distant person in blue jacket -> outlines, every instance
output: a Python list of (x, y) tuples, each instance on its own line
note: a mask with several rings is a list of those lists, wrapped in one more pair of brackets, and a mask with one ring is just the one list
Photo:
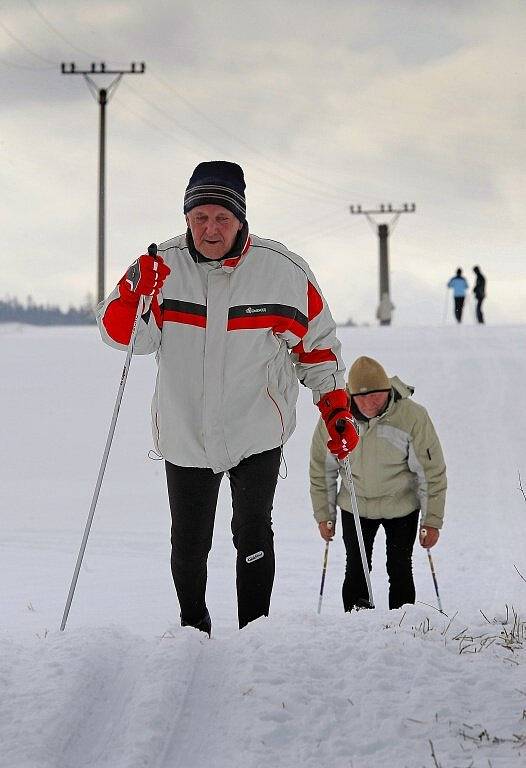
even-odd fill
[(468, 284), (466, 280), (462, 275), (462, 269), (458, 268), (455, 276), (450, 279), (446, 287), (453, 289), (454, 305), (454, 314), (458, 323), (461, 323), (465, 297), (468, 288)]

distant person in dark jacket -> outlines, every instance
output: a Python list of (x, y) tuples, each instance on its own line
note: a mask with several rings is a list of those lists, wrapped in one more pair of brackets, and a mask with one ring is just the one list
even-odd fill
[(478, 323), (484, 323), (484, 317), (482, 311), (482, 302), (484, 301), (486, 294), (486, 278), (481, 272), (479, 266), (474, 266), (473, 271), (476, 276), (476, 281), (473, 289), (473, 293), (477, 301), (476, 310), (476, 315)]
[(468, 284), (466, 280), (462, 275), (462, 269), (458, 268), (455, 276), (450, 279), (446, 287), (453, 289), (454, 305), (454, 314), (458, 323), (461, 323), (465, 297), (468, 288)]

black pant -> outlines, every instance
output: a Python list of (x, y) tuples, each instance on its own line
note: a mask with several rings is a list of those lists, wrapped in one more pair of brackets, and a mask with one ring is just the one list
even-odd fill
[[(239, 628), (261, 616), (268, 616), (275, 568), (271, 512), (282, 452), (279, 447), (246, 458), (229, 471), (233, 512), (231, 527), (234, 545), (237, 551), (236, 577)], [(182, 624), (196, 626), (208, 615), (205, 599), (207, 576), (207, 559), (211, 547), (218, 493), (223, 473), (214, 474), (211, 469), (176, 466), (166, 461), (166, 472), (172, 521), (171, 540), (171, 570), (180, 605)]]
[[(389, 608), (393, 609), (407, 603), (415, 603), (415, 589), (412, 572), (412, 552), (418, 528), (419, 510), (399, 518), (385, 519), (371, 519), (360, 517), (361, 525), (369, 571), (372, 566), (372, 555), (374, 539), (380, 525), (383, 525), (386, 536), (386, 566), (389, 579)], [(368, 604), (368, 593), (366, 580), (363, 570), (353, 514), (342, 509), (342, 528), (346, 554), (346, 566), (345, 577), (342, 589), (342, 596), (345, 611), (350, 611), (353, 607)]]
[(455, 317), (458, 323), (460, 323), (462, 319), (463, 308), (465, 299), (465, 297), (462, 296), (458, 297), (454, 297), (454, 311)]
[(477, 296), (476, 315), (478, 323), (484, 323), (484, 317), (482, 311), (482, 304), (484, 300), (485, 297), (482, 297), (478, 298)]

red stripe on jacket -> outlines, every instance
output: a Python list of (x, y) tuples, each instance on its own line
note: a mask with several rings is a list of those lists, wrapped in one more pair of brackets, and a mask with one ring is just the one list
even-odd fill
[(309, 281), (308, 284), (308, 320), (310, 321), (314, 319), (318, 315), (319, 315), (323, 308), (323, 300), (314, 285)]
[[(326, 362), (337, 361), (336, 355), (330, 348), (314, 349), (310, 352), (306, 352), (303, 346), (303, 342), (301, 340), (291, 351), (298, 355), (298, 362), (308, 364), (314, 364)], [(309, 280), (307, 293), (308, 301), (308, 318), (309, 322), (319, 315), (323, 308), (323, 299), (313, 284)]]
[(172, 322), (191, 325), (204, 328), (206, 327), (207, 321), (206, 316), (173, 310), (164, 310), (163, 317), (164, 322)]
[(301, 363), (313, 364), (332, 361), (338, 360), (332, 350), (327, 348), (321, 349), (315, 349), (309, 352), (305, 352), (302, 341), (292, 349), (292, 352), (298, 355), (298, 361)]
[(307, 328), (295, 320), (285, 317), (277, 315), (250, 316), (228, 319), (227, 329), (228, 331), (248, 329), (267, 328), (272, 328), (274, 333), (284, 333), (288, 331), (301, 338), (305, 335)]

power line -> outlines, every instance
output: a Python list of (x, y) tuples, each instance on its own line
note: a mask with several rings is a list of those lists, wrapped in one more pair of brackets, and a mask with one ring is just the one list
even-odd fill
[(296, 237), (293, 232), (289, 235), (290, 241), (303, 246), (305, 244), (317, 238), (324, 238), (331, 234), (335, 234), (349, 228), (348, 221), (338, 225), (333, 225), (320, 229), (318, 227), (317, 231), (303, 236)]
[(310, 214), (307, 219), (299, 219), (294, 215), (292, 225), (289, 224), (290, 220), (290, 215), (288, 220), (280, 218), (277, 219), (273, 218), (273, 224), (279, 229), (284, 221), (287, 228), (287, 237), (294, 237), (298, 236), (299, 239), (310, 238), (310, 235), (320, 231), (320, 227), (326, 227), (329, 219), (332, 223), (332, 217), (342, 212), (341, 206), (333, 206), (321, 212), (314, 220)]
[[(208, 149), (212, 148), (216, 152), (224, 153), (224, 147), (214, 143), (206, 139), (200, 138), (195, 131), (183, 125), (176, 120), (171, 112), (167, 112), (154, 102), (144, 96), (129, 85), (125, 87), (136, 95), (135, 96), (143, 101), (158, 112), (184, 132), (196, 139)], [(317, 192), (296, 181), (289, 179), (272, 169), (262, 168), (253, 162), (250, 165), (265, 174), (271, 173), (273, 178), (283, 181), (286, 184), (302, 191), (302, 195), (311, 199), (316, 199), (325, 200), (328, 198), (342, 202), (342, 199), (333, 195), (328, 195), (321, 192)], [(266, 160), (267, 164), (273, 161)]]
[[(152, 129), (169, 140), (177, 143), (178, 148), (183, 149), (189, 152), (197, 158), (202, 158), (202, 152), (196, 148), (182, 142), (179, 137), (172, 132), (161, 127), (158, 122), (146, 118), (139, 112), (128, 105), (117, 95), (115, 101), (119, 108), (124, 110), (139, 120), (150, 129)], [(286, 240), (294, 238), (296, 233), (301, 233), (301, 239), (303, 242), (304, 237), (309, 240), (322, 235), (319, 232), (319, 223), (325, 223), (327, 216), (322, 216), (313, 223), (310, 217), (306, 223), (297, 223), (297, 217), (294, 217), (294, 226), (290, 227), (285, 219), (284, 224), (287, 234)], [(294, 195), (302, 197), (300, 193), (292, 192), (269, 183), (265, 179), (258, 178), (257, 183), (257, 189), (261, 187), (273, 190), (286, 195)], [(332, 205), (327, 214), (335, 212), (341, 208), (339, 206)], [(312, 197), (307, 197), (306, 199), (313, 203)], [(276, 228), (280, 229), (279, 220)], [(312, 226), (314, 223), (315, 231), (313, 232)], [(342, 227), (338, 226), (334, 229), (338, 230)], [(328, 231), (334, 228), (331, 227)]]
[(76, 45), (53, 24), (42, 11), (38, 8), (33, 0), (27, 0), (28, 4), (46, 27), (56, 36), (65, 43), (72, 49), (87, 56), (91, 59), (96, 59), (100, 60), (104, 58), (100, 53), (96, 54), (86, 50)]
[(187, 144), (182, 143), (178, 137), (176, 137), (174, 133), (168, 130), (164, 130), (159, 124), (151, 119), (146, 118), (137, 111), (131, 108), (128, 104), (124, 104), (121, 98), (117, 96), (114, 101), (118, 106), (137, 118), (149, 128), (154, 130), (172, 141), (177, 141), (179, 147), (193, 154), (197, 157), (201, 157), (203, 152)]
[[(204, 112), (198, 108), (162, 77), (154, 72), (152, 76), (161, 86), (170, 91), (191, 110), (200, 117), (232, 140), (245, 148), (266, 162), (273, 165), (275, 161), (268, 158), (265, 154), (225, 128), (211, 118)], [(27, 0), (30, 7), (48, 29), (61, 40), (73, 49), (91, 57), (92, 53), (76, 45), (57, 28), (38, 7), (33, 0)], [(280, 163), (281, 168), (286, 169), (288, 173), (313, 185), (319, 189), (323, 189), (344, 192), (346, 196), (348, 191), (338, 187), (308, 176), (293, 168)], [(286, 178), (272, 170), (273, 177), (278, 179), (290, 186), (301, 189), (304, 196), (306, 192), (312, 198), (325, 199), (328, 195), (322, 192), (310, 189), (290, 178)], [(173, 120), (173, 116), (166, 113), (159, 107), (135, 92), (135, 95), (144, 100), (175, 124), (184, 132), (188, 133), (195, 139), (196, 133)], [(217, 147), (208, 140), (197, 139), (206, 146), (211, 146), (224, 153), (224, 147)], [(340, 200), (333, 193), (331, 196), (333, 200)]]
[[(259, 157), (267, 164), (273, 165), (275, 161), (267, 157), (267, 155), (233, 133), (227, 130), (203, 111), (198, 108), (160, 75), (153, 73), (153, 77), (162, 87), (171, 92), (191, 110), (202, 119), (233, 141), (244, 147), (250, 152)], [(293, 192), (263, 179), (258, 180), (258, 185), (285, 194), (291, 194), (312, 201), (316, 199), (325, 201), (329, 199), (341, 201), (336, 196), (313, 190), (272, 170), (272, 177), (287, 186), (294, 188)], [(38, 7), (33, 0), (27, 0), (30, 7), (47, 29), (71, 48), (91, 57), (96, 55), (76, 45), (57, 28)], [(130, 87), (135, 94), (171, 122), (175, 124), (179, 130), (188, 134), (204, 146), (213, 147), (224, 153), (224, 148), (213, 144), (208, 140), (198, 138), (195, 132), (174, 120), (173, 115), (168, 113)], [(291, 168), (290, 174), (317, 186), (342, 191), (340, 187), (322, 182)], [(150, 127), (154, 127), (157, 131), (171, 139), (175, 140), (174, 134), (164, 131), (156, 124), (122, 104), (122, 106)], [(32, 55), (45, 61), (49, 61), (32, 50), (9, 29), (2, 25), (6, 33), (21, 47)], [(311, 234), (310, 227), (299, 226), (293, 227), (293, 231), (300, 231), (303, 236), (301, 240), (309, 240), (318, 236), (320, 232)], [(89, 86), (93, 93), (100, 93), (92, 81), (86, 77)], [(193, 146), (185, 145), (186, 150), (198, 156), (199, 152)], [(63, 69), (64, 74), (76, 74), (73, 64), (69, 73)], [(256, 169), (261, 170), (267, 178), (268, 171), (255, 165)], [(21, 68), (32, 68), (14, 64)], [(92, 73), (96, 73), (92, 64)], [(178, 144), (182, 142), (177, 138)], [(9, 66), (10, 62), (4, 62)]]
[[(202, 139), (198, 137), (194, 130), (188, 128), (177, 121), (172, 114), (167, 112), (154, 102), (141, 94), (127, 83), (126, 88), (136, 95), (135, 96), (143, 101), (150, 107), (163, 116), (180, 130), (188, 134), (208, 149), (212, 148), (213, 150), (224, 154), (225, 148), (206, 139)], [(331, 199), (343, 203), (342, 199), (333, 195), (328, 195), (322, 192), (317, 192), (296, 181), (287, 178), (276, 171), (263, 168), (252, 162), (251, 165), (265, 174), (271, 173), (273, 179), (279, 180), (288, 185), (300, 191), (294, 193), (311, 200), (322, 200)], [(279, 189), (273, 185), (266, 183), (270, 188)]]
[(52, 66), (47, 67), (27, 65), (17, 63), (4, 58), (5, 57), (0, 57), (0, 63), (8, 67), (14, 68), (16, 69), (37, 72), (48, 71), (53, 69), (54, 70), (56, 66), (50, 67)]
[(6, 35), (20, 47), (25, 51), (36, 58), (44, 62), (52, 65), (57, 66), (58, 62), (47, 58), (42, 56), (34, 51), (28, 46), (18, 37), (0, 20), (0, 26)]
[[(263, 159), (267, 162), (273, 162), (262, 152), (238, 136), (229, 131), (212, 119), (207, 114), (196, 107), (176, 89), (154, 71), (150, 71), (151, 76), (165, 88), (173, 93), (195, 113), (228, 137)], [(348, 196), (348, 190), (306, 175), (286, 164), (281, 163), (281, 167), (287, 170), (294, 175), (318, 187), (324, 187)]]
[[(149, 128), (154, 130), (171, 141), (177, 143), (178, 148), (190, 152), (198, 158), (202, 158), (202, 151), (193, 146), (183, 142), (173, 131), (163, 129), (157, 121), (145, 118), (141, 113), (124, 103), (118, 95), (115, 100), (118, 106), (138, 119)], [(259, 177), (257, 181), (257, 186), (275, 191), (284, 195), (290, 195), (307, 200), (309, 202), (318, 205), (319, 201), (318, 198), (313, 198), (308, 189), (304, 192), (294, 190), (292, 191), (268, 182), (266, 172), (263, 178)], [(338, 201), (338, 205), (332, 204), (327, 212), (327, 214), (340, 209), (342, 201)], [(293, 227), (291, 231), (305, 231), (305, 225), (300, 223)], [(252, 165), (249, 161), (248, 168), (252, 169)], [(319, 221), (325, 221), (326, 217), (322, 217)], [(307, 225), (312, 223), (310, 217)], [(128, 90), (135, 90), (128, 86)], [(326, 203), (326, 197), (322, 200)], [(287, 225), (287, 233), (290, 229)], [(309, 226), (308, 231), (311, 231)], [(164, 113), (168, 117), (172, 118)]]
[(53, 25), (36, 5), (34, 0), (27, 0), (27, 2), (40, 19), (48, 29), (72, 49), (78, 52), (86, 55), (91, 58), (100, 59), (100, 55), (94, 54), (79, 47), (74, 44)]
[(222, 148), (206, 139), (201, 139), (197, 136), (195, 131), (181, 124), (173, 115), (173, 114), (166, 111), (155, 102), (143, 95), (130, 85), (125, 84), (126, 89), (135, 95), (135, 97), (146, 103), (149, 107), (164, 117), (181, 131), (191, 136), (195, 140), (199, 142), (208, 149), (213, 149), (214, 151), (223, 152)]

